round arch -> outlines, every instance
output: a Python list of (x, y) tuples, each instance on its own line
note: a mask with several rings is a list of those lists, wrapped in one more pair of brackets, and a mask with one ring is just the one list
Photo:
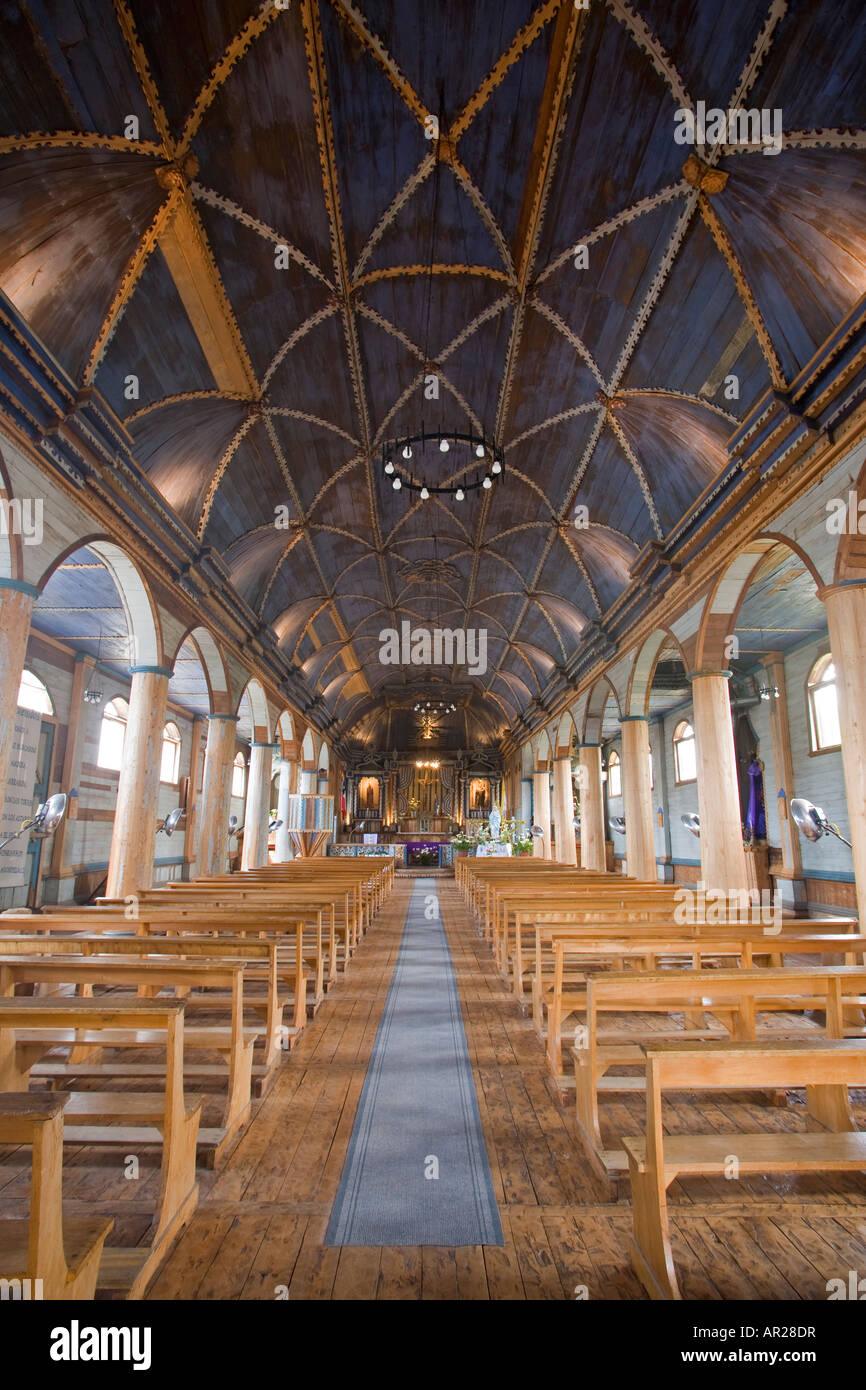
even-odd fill
[(590, 691), (587, 706), (583, 733), (580, 742), (590, 744), (600, 744), (604, 719), (605, 708), (611, 698), (614, 703), (618, 718), (622, 719), (622, 712), (615, 688), (606, 676), (602, 675), (597, 680)]
[(284, 709), (276, 720), (276, 734), (280, 744), (281, 755), (285, 758), (290, 755), (288, 745), (294, 745), (295, 737), (293, 718), (289, 709)]
[(629, 680), (626, 698), (626, 714), (633, 717), (647, 717), (650, 697), (656, 667), (661, 653), (666, 645), (671, 644), (676, 646), (685, 671), (688, 671), (685, 655), (679, 642), (669, 629), (656, 628), (645, 640), (637, 653)]
[(115, 542), (101, 535), (81, 537), (57, 554), (42, 575), (37, 586), (41, 593), (59, 566), (71, 555), (84, 548), (90, 549), (105, 566), (116, 588), (124, 614), (131, 645), (131, 666), (164, 668), (165, 664), (162, 635), (157, 609), (146, 582), (134, 560)]
[(541, 771), (551, 768), (553, 757), (553, 752), (548, 731), (544, 728), (536, 738), (534, 746), (534, 770)]
[(731, 561), (708, 593), (699, 625), (695, 653), (695, 670), (727, 670), (730, 657), (730, 643), (739, 614), (757, 570), (764, 562), (771, 551), (785, 548), (805, 565), (819, 592), (823, 582), (809, 556), (786, 535), (765, 531), (748, 543)]
[(554, 747), (555, 756), (566, 756), (571, 754), (576, 728), (571, 710), (565, 710), (561, 716), (556, 729)]
[(203, 669), (208, 690), (210, 710), (210, 714), (224, 714), (229, 713), (228, 675), (220, 647), (211, 632), (206, 628), (200, 625), (190, 628), (182, 635), (170, 660), (173, 667), (176, 663), (180, 652), (187, 640), (192, 645)]
[(271, 730), (267, 699), (260, 683), (255, 677), (251, 677), (242, 691), (234, 712), (238, 713), (246, 696), (251, 716), (252, 732), (252, 742), (267, 743), (271, 741)]

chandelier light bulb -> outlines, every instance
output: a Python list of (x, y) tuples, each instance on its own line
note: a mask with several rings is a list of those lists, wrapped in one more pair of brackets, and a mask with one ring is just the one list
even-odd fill
[(484, 489), (490, 489), (492, 486), (492, 480), (489, 475), (485, 475), (482, 485)]
[(386, 461), (384, 470), (386, 474), (391, 475), (394, 471), (394, 464), (390, 458)]
[(403, 448), (402, 455), (404, 459), (411, 459), (413, 455), (411, 446), (407, 443)]
[(428, 500), (430, 495), (428, 490), (426, 486), (422, 486), (420, 493), (421, 500)]
[(450, 447), (448, 440), (443, 438), (440, 442), (439, 448), (442, 453), (446, 453), (449, 451)]
[(394, 490), (400, 490), (402, 485), (401, 480), (398, 475), (393, 481), (392, 486)]
[(455, 494), (456, 501), (460, 501), (464, 500), (465, 494), (462, 488), (458, 487), (458, 488)]
[(483, 443), (476, 444), (475, 453), (476, 457), (483, 458), (485, 454), (485, 447)]
[(491, 470), (493, 474), (497, 475), (501, 473), (501, 464), (498, 459), (493, 461), (492, 465)]

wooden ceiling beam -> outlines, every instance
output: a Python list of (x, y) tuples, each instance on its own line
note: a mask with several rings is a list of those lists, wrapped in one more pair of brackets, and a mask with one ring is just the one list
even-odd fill
[(258, 382), (201, 223), (188, 191), (184, 190), (183, 195), (177, 200), (173, 215), (157, 240), (159, 247), (219, 391), (255, 398), (259, 395)]

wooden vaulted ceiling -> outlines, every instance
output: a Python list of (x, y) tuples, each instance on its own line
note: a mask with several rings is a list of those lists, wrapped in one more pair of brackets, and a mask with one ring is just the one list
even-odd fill
[[(767, 388), (784, 389), (866, 291), (863, 82), (866, 24), (860, 0), (640, 0), (592, 0), (586, 11), (565, 0), (502, 0), (430, 5), (423, 0), (291, 0), (287, 8), (240, 0), (8, 0), (0, 65), (0, 287), (72, 378), (102, 394), (128, 428), (139, 465), (203, 546), (223, 555), (238, 591), (336, 716), (344, 738), (405, 746), (414, 698), (461, 684), (459, 743), (495, 743), (623, 590), (640, 548), (667, 535), (724, 466), (728, 436)], [(383, 440), (419, 429), (484, 430), (506, 448), (506, 481), (458, 502), (394, 492), (378, 465)], [(697, 103), (782, 110), (783, 152), (706, 148), (700, 164), (674, 138), (676, 109)], [(402, 622), (488, 630), (487, 672), (381, 666), (379, 631)], [(439, 400), (424, 399), (425, 376), (439, 377)], [(739, 399), (725, 398), (724, 377), (738, 377)], [(430, 113), (439, 118), (439, 141), (424, 133)], [(572, 525), (575, 506), (587, 507), (587, 528)], [(588, 266), (575, 268), (577, 245), (587, 246)]]

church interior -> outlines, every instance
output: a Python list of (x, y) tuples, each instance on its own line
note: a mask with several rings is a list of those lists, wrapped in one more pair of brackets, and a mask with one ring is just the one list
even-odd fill
[(858, 1299), (866, 1264), (866, 644), (866, 12), (859, 0), (351, 0), (7, 0), (0, 17), (0, 1292), (19, 1300), (126, 1302), (421, 1300), (700, 1302)]

